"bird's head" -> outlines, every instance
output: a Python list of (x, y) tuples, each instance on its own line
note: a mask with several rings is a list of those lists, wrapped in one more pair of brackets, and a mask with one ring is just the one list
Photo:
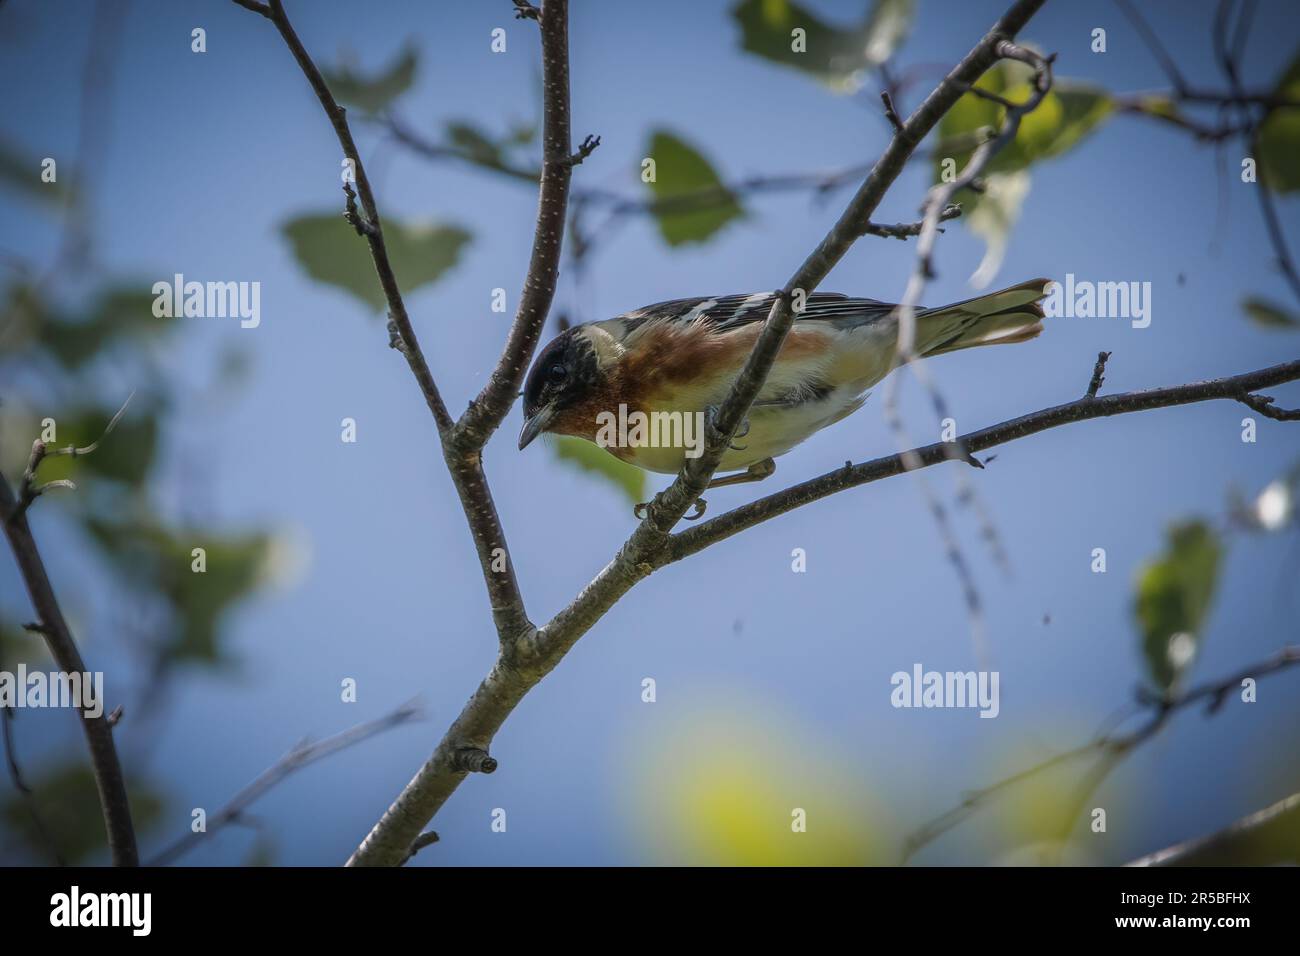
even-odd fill
[(540, 434), (547, 432), (582, 435), (595, 430), (594, 417), (610, 379), (610, 374), (622, 350), (609, 333), (595, 326), (583, 325), (567, 329), (546, 345), (537, 356), (527, 377), (523, 393), (524, 425), (519, 438), (519, 449), (523, 449)]

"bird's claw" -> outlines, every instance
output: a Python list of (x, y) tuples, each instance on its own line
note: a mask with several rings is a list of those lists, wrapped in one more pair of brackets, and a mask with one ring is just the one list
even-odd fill
[[(698, 498), (694, 503), (694, 510), (692, 514), (684, 516), (685, 520), (695, 521), (704, 515), (708, 503), (702, 498)], [(652, 502), (641, 502), (634, 505), (634, 515), (639, 520), (644, 520), (648, 515), (648, 508)]]
[[(719, 405), (710, 405), (705, 408), (705, 422), (711, 430), (717, 431), (716, 423), (719, 412)], [(742, 438), (750, 432), (750, 423), (747, 417), (740, 424), (732, 438)], [(748, 446), (739, 446), (730, 441), (729, 446), (731, 450), (742, 451)]]

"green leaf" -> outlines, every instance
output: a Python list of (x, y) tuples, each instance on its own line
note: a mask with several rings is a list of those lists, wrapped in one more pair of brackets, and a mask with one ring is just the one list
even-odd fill
[(103, 291), (82, 316), (57, 316), (43, 313), (40, 331), (40, 343), (67, 368), (75, 369), (92, 360), (103, 351), (127, 339), (139, 340), (172, 329), (175, 318), (155, 317), (153, 313), (154, 296), (148, 283), (137, 286), (122, 286)]
[[(285, 223), (283, 230), (300, 265), (313, 278), (345, 290), (376, 311), (385, 308), (385, 298), (366, 243), (341, 215), (305, 215)], [(458, 262), (462, 249), (471, 239), (471, 234), (458, 227), (442, 225), (408, 225), (392, 218), (384, 218), (383, 225), (385, 244), (399, 286), (406, 294), (435, 281)]]
[(465, 122), (449, 122), (446, 126), (448, 140), (475, 162), (481, 165), (492, 166), (499, 165), (503, 160), (503, 150), (502, 145), (494, 141), (477, 127)]
[[(28, 774), (27, 782), (33, 791), (31, 798), (39, 809), (42, 821), (64, 860), (72, 864), (85, 862), (95, 854), (105, 850), (107, 843), (95, 780), (83, 758), (58, 765), (35, 778)], [(6, 798), (0, 808), (0, 819), (4, 819), (6, 832), (21, 840), (35, 860), (50, 862), (50, 850), (32, 820), (24, 795), (15, 794)], [(138, 835), (145, 835), (161, 821), (164, 801), (153, 786), (133, 780), (128, 793), (134, 826)]]
[(1203, 521), (1193, 520), (1173, 526), (1168, 532), (1165, 552), (1140, 568), (1137, 580), (1134, 613), (1142, 638), (1142, 649), (1151, 679), (1158, 688), (1166, 691), (1185, 672), (1199, 650), (1202, 637), (1201, 629), (1214, 595), (1223, 548), (1217, 533)]
[(1271, 302), (1255, 297), (1250, 297), (1243, 301), (1243, 308), (1249, 318), (1257, 324), (1268, 328), (1289, 329), (1300, 328), (1300, 317), (1293, 313)]
[(973, 210), (964, 214), (968, 230), (983, 239), (986, 245), (985, 255), (970, 281), (975, 288), (984, 288), (990, 283), (1000, 268), (1004, 257), (1011, 229), (1017, 220), (1030, 186), (1030, 175), (1023, 171), (991, 174), (986, 181), (986, 190)]
[(586, 440), (565, 436), (557, 436), (551, 443), (558, 460), (572, 464), (581, 470), (595, 474), (614, 485), (635, 505), (645, 500), (645, 473), (638, 468), (616, 458), (606, 450)]
[(152, 466), (157, 446), (158, 424), (155, 415), (142, 412), (133, 405), (108, 435), (104, 437), (104, 431), (117, 409), (93, 408), (75, 408), (51, 415), (55, 419), (56, 437), (50, 448), (83, 447), (99, 441), (95, 451), (83, 456), (51, 455), (42, 463), (38, 474), (41, 481), (65, 479), (80, 481), (82, 473), (89, 472), (100, 477), (135, 485), (142, 482)]
[[(1258, 130), (1257, 146), (1261, 181), (1274, 192), (1285, 193), (1300, 189), (1300, 108), (1274, 108)], [(1294, 101), (1300, 100), (1300, 54), (1291, 61), (1274, 90), (1274, 96)]]
[[(266, 582), (272, 541), (266, 533), (220, 534), (205, 530), (174, 530), (152, 525), (89, 518), (85, 527), (121, 570), (147, 588), (156, 589), (169, 604), (175, 619), (177, 634), (166, 650), (171, 660), (219, 663), (224, 659), (217, 630), (224, 614)], [(204, 550), (205, 571), (193, 570), (197, 547)]]
[(417, 53), (414, 47), (408, 44), (385, 69), (373, 76), (365, 77), (347, 65), (321, 70), (331, 91), (338, 101), (371, 114), (380, 113), (398, 96), (410, 88), (413, 82), (417, 63)]
[[(983, 170), (988, 188), (983, 194), (963, 189), (954, 198), (963, 205), (967, 227), (986, 241), (986, 255), (971, 281), (978, 288), (990, 282), (1000, 267), (1011, 228), (1018, 217), (1029, 186), (1028, 166), (1060, 155), (1077, 145), (1113, 112), (1114, 104), (1109, 94), (1098, 86), (1060, 78), (1035, 109), (1023, 116), (1015, 138), (994, 155)], [(946, 173), (960, 174), (977, 146), (1000, 128), (1007, 110), (1000, 104), (967, 92), (939, 122), (940, 141), (934, 152), (934, 182), (942, 181)], [(982, 76), (975, 85), (1015, 103), (1025, 103), (1032, 97), (1032, 67), (1017, 61), (1004, 61)]]
[[(986, 173), (1019, 171), (1034, 163), (1061, 155), (1074, 147), (1097, 128), (1114, 111), (1114, 102), (1106, 90), (1091, 84), (1062, 78), (1056, 80), (1053, 87), (1036, 108), (1023, 116), (1016, 136), (993, 157), (985, 168)], [(981, 128), (1000, 129), (1006, 110), (1000, 105), (967, 92), (939, 123), (940, 143), (935, 152), (936, 182), (940, 179), (943, 158), (950, 157), (956, 161), (956, 171), (960, 172), (981, 140)], [(1013, 61), (1003, 63), (986, 73), (976, 85), (1015, 103), (1027, 103), (1032, 97), (1032, 70), (1025, 64)]]
[[(877, 0), (870, 13), (860, 25), (841, 27), (826, 23), (805, 8), (788, 0), (742, 0), (732, 8), (732, 15), (740, 27), (742, 49), (773, 62), (807, 73), (839, 92), (853, 92), (860, 86), (862, 73), (887, 61), (908, 33), (914, 13), (915, 0)], [(797, 29), (804, 31), (798, 38), (792, 33)]]
[(662, 129), (652, 133), (645, 155), (653, 159), (655, 164), (655, 180), (647, 184), (656, 202), (654, 215), (662, 237), (671, 246), (708, 240), (728, 223), (746, 215), (736, 196), (726, 188), (711, 164), (703, 155), (678, 137)]
[(63, 200), (68, 192), (66, 185), (57, 178), (52, 182), (43, 182), (41, 159), (29, 155), (12, 144), (0, 140), (0, 184), (5, 184), (30, 197), (46, 200)]

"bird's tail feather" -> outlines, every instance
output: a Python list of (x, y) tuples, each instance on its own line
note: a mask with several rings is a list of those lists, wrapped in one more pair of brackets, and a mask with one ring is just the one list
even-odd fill
[(961, 349), (986, 345), (1022, 342), (1034, 338), (1041, 332), (1044, 314), (1040, 303), (1052, 279), (1035, 279), (992, 293), (918, 313), (918, 351), (925, 356), (942, 354)]

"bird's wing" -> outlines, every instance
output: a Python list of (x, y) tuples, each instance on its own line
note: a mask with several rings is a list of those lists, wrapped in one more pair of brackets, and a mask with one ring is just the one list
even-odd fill
[[(772, 292), (678, 299), (660, 302), (623, 314), (615, 319), (625, 336), (647, 323), (663, 321), (706, 324), (712, 332), (725, 333), (750, 324), (764, 322), (777, 295)], [(874, 322), (889, 315), (897, 306), (872, 299), (849, 297), (843, 294), (815, 292), (807, 297), (803, 309), (795, 319), (800, 322), (831, 321), (842, 327), (853, 327)]]

